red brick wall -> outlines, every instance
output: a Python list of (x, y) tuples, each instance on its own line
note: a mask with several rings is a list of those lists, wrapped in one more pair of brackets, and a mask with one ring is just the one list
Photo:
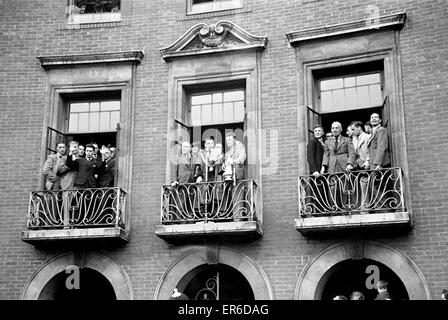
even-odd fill
[(293, 220), (297, 214), (296, 184), (298, 172), (296, 160), (300, 155), (296, 152), (297, 130), (297, 76), (295, 55), (286, 38), (287, 32), (365, 18), (365, 7), (376, 3), (381, 15), (406, 10), (408, 18), (400, 38), (405, 108), (405, 117), (413, 211), (416, 226), (409, 234), (371, 237), (374, 241), (386, 243), (404, 252), (417, 264), (428, 281), (434, 298), (439, 298), (442, 288), (448, 288), (448, 200), (445, 163), (448, 163), (448, 139), (445, 133), (448, 71), (446, 33), (446, 0), (432, 1), (324, 0), (311, 2), (286, 0), (276, 1), (244, 0), (244, 8), (233, 12), (185, 16), (185, 0), (122, 0), (129, 13), (121, 26), (108, 28), (70, 29), (65, 28), (65, 0), (32, 1), (4, 0), (0, 5), (0, 148), (0, 215), (0, 299), (17, 299), (31, 274), (47, 259), (70, 248), (38, 249), (21, 241), (20, 232), (25, 226), (29, 192), (37, 188), (41, 164), (39, 159), (42, 140), (43, 115), (46, 93), (45, 72), (40, 66), (36, 56), (135, 50), (144, 50), (145, 56), (137, 70), (134, 130), (134, 156), (132, 186), (131, 240), (127, 245), (116, 248), (94, 248), (111, 258), (130, 275), (136, 299), (152, 299), (157, 283), (166, 268), (190, 245), (172, 245), (154, 235), (154, 226), (159, 220), (160, 187), (165, 181), (165, 161), (159, 160), (165, 156), (166, 145), (168, 65), (162, 60), (158, 50), (172, 43), (194, 24), (201, 22), (212, 23), (226, 19), (257, 35), (266, 35), (270, 41), (261, 59), (262, 95), (262, 128), (279, 130), (279, 168), (276, 174), (263, 177), (264, 236), (255, 242), (228, 245), (247, 254), (265, 270), (270, 280), (276, 299), (291, 299), (301, 270), (318, 251), (343, 238), (307, 239), (294, 229)]

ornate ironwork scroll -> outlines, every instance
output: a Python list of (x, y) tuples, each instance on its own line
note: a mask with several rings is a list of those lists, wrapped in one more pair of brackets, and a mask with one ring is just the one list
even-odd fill
[(205, 287), (198, 291), (195, 297), (195, 300), (219, 300), (219, 271), (215, 276), (213, 276), (206, 281)]
[(226, 182), (209, 182), (184, 184), (173, 187), (169, 185), (162, 186), (161, 199), (161, 223), (169, 223), (211, 221), (250, 220), (256, 220), (256, 194), (257, 184), (252, 180), (239, 180), (236, 185)]
[(406, 211), (405, 206), (403, 192), (403, 181), (401, 168), (388, 168), (379, 170), (364, 170), (320, 175), (319, 177), (309, 176), (300, 176), (298, 184), (299, 210), (300, 216), (338, 215), (351, 214), (378, 213), (382, 213), (394, 211)]
[(121, 188), (93, 188), (89, 189), (73, 189), (61, 191), (45, 191), (31, 192), (27, 227), (31, 229), (46, 228), (58, 228), (108, 226), (125, 226), (125, 214), (126, 194)]

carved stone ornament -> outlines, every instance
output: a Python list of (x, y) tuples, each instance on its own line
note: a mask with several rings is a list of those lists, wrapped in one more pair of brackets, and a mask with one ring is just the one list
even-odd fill
[(240, 27), (228, 21), (221, 21), (217, 23), (208, 25), (204, 23), (199, 23), (191, 28), (175, 42), (171, 45), (160, 50), (162, 56), (165, 60), (172, 58), (177, 57), (228, 51), (253, 49), (258, 50), (262, 50), (266, 47), (267, 41), (266, 37), (255, 36), (244, 30)]

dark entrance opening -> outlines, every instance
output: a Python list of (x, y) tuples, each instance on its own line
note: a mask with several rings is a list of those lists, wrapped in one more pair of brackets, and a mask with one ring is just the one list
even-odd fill
[[(88, 268), (79, 268), (79, 289), (74, 288), (69, 290), (67, 287), (66, 282), (69, 277), (74, 275), (73, 271), (68, 273), (64, 272), (61, 272), (52, 278), (45, 286), (39, 296), (39, 300), (54, 300), (77, 301), (93, 301), (95, 300), (110, 301), (116, 300), (116, 296), (113, 288), (109, 281), (100, 273), (95, 270)], [(73, 284), (73, 282), (69, 279), (69, 283)]]
[(388, 290), (391, 296), (392, 300), (408, 300), (409, 298), (407, 291), (403, 283), (397, 275), (389, 268), (385, 265), (377, 261), (369, 259), (362, 259), (358, 260), (346, 260), (339, 263), (329, 270), (321, 281), (326, 281), (322, 294), (321, 300), (332, 300), (337, 295), (344, 295), (349, 299), (352, 291), (359, 291), (363, 293), (366, 300), (374, 300), (378, 293), (376, 287), (372, 288), (373, 270), (378, 270), (378, 275), (377, 280), (386, 280), (389, 284)]
[(244, 276), (237, 270), (229, 266), (223, 264), (213, 265), (214, 266), (205, 265), (197, 267), (188, 273), (179, 283), (178, 288), (192, 300), (254, 300), (254, 295), (251, 286)]

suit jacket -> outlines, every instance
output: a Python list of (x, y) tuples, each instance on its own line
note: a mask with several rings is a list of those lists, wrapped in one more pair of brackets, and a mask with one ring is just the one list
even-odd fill
[(355, 156), (353, 144), (351, 139), (343, 136), (339, 136), (338, 144), (338, 148), (335, 150), (335, 139), (336, 138), (332, 137), (326, 140), (325, 145), (325, 149), (323, 159), (323, 165), (327, 168), (327, 172), (330, 173), (340, 172), (344, 170), (348, 164), (352, 165), (354, 167), (355, 160)]
[(61, 177), (60, 184), (62, 190), (65, 190), (73, 188), (74, 181), (76, 176), (76, 172), (75, 170), (71, 170), (67, 165), (67, 156), (63, 156), (61, 160), (61, 165), (59, 166), (58, 173)]
[(369, 160), (369, 156), (368, 143), (370, 139), (370, 135), (363, 132), (359, 135), (359, 139), (355, 136), (353, 136), (352, 140), (356, 157), (356, 163), (359, 168), (363, 168), (362, 167), (366, 160)]
[(178, 158), (175, 165), (174, 172), (174, 176), (172, 180), (176, 181), (180, 184), (189, 183), (195, 183), (198, 176), (203, 176), (201, 168), (201, 161), (200, 156), (192, 156), (188, 159), (185, 154), (181, 154)]
[(61, 156), (58, 152), (57, 154), (53, 154), (49, 155), (43, 166), (43, 174), (45, 175), (46, 179), (45, 186), (46, 190), (50, 191), (51, 190), (59, 190), (60, 188), (60, 176), (57, 175), (59, 167), (61, 166), (63, 156)]
[(241, 142), (237, 141), (236, 141), (235, 145), (230, 148), (225, 154), (225, 158), (224, 162), (230, 158), (234, 159), (233, 160), (235, 171), (235, 175), (237, 180), (244, 179), (245, 177), (245, 170), (244, 163), (246, 159), (246, 154), (245, 147)]
[(101, 164), (99, 168), (98, 179), (98, 187), (102, 188), (109, 187), (114, 187), (115, 169), (116, 169), (115, 164), (116, 164), (115, 159), (111, 158), (110, 160), (104, 161)]
[(380, 126), (375, 129), (368, 143), (368, 147), (370, 159), (370, 164), (372, 169), (379, 165), (383, 167), (390, 166), (391, 162), (390, 159), (388, 137), (386, 128)]
[(99, 167), (102, 165), (102, 161), (100, 157), (96, 158), (98, 159), (92, 158), (90, 161), (85, 158), (78, 158), (73, 160), (71, 156), (68, 156), (67, 161), (67, 165), (70, 169), (78, 171), (77, 172), (74, 182), (74, 187), (81, 188), (95, 188), (97, 185), (95, 175), (98, 171)]
[(324, 145), (322, 145), (318, 139), (314, 138), (310, 140), (307, 146), (307, 159), (310, 171), (311, 174), (315, 172), (320, 172), (322, 165), (323, 156), (325, 149)]

